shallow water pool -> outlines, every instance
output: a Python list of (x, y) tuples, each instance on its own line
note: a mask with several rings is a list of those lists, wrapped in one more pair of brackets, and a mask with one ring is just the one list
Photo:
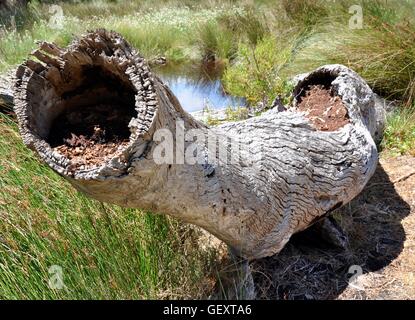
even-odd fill
[(178, 99), (185, 110), (189, 112), (199, 111), (207, 107), (215, 109), (222, 109), (230, 106), (231, 107), (246, 106), (246, 101), (242, 98), (229, 95), (224, 92), (222, 84), (220, 80), (221, 70), (208, 70), (204, 68), (190, 67), (171, 67), (164, 66), (156, 68), (155, 72), (169, 87)]

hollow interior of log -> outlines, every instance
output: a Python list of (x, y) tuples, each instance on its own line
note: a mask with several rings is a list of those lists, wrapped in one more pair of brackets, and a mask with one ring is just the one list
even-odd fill
[(298, 91), (296, 97), (296, 109), (304, 113), (311, 123), (314, 128), (321, 131), (334, 131), (340, 129), (350, 122), (350, 121), (347, 109), (340, 96), (338, 96), (332, 86), (332, 83), (336, 77), (329, 74), (317, 73), (312, 77), (303, 82), (301, 87)]
[(98, 66), (90, 67), (82, 69), (81, 78), (77, 87), (60, 94), (64, 102), (62, 110), (52, 121), (47, 141), (51, 147), (68, 158), (78, 167), (96, 165), (103, 162), (105, 158), (116, 153), (120, 146), (124, 146), (129, 142), (130, 132), (128, 125), (131, 119), (137, 116), (135, 108), (135, 98), (136, 92), (133, 85), (117, 77), (112, 73)]

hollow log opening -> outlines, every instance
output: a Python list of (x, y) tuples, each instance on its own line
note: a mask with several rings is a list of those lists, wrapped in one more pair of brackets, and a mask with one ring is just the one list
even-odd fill
[(138, 116), (135, 107), (135, 89), (116, 77), (115, 75), (99, 66), (84, 66), (81, 75), (82, 80), (79, 86), (72, 90), (61, 95), (64, 100), (63, 111), (53, 120), (49, 134), (46, 140), (54, 150), (71, 160), (75, 167), (83, 166), (98, 165), (107, 157), (115, 154), (120, 146), (124, 146), (128, 144), (130, 133), (128, 125), (132, 118)]
[(326, 131), (334, 131), (339, 129), (349, 123), (349, 118), (347, 109), (339, 96), (333, 94), (332, 90), (328, 89), (323, 85), (311, 85), (298, 100), (297, 110), (304, 112), (306, 116), (317, 130)]
[(310, 121), (314, 128), (321, 131), (335, 131), (343, 127), (350, 122), (348, 111), (341, 98), (331, 84), (336, 78), (336, 76), (325, 73), (316, 73), (304, 81), (300, 89), (295, 94), (295, 104), (296, 110), (303, 112)]

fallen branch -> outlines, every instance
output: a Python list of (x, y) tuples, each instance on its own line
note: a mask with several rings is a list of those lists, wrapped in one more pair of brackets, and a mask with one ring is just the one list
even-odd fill
[(398, 178), (391, 182), (394, 184), (404, 181), (411, 177), (413, 175), (415, 175), (415, 171), (411, 171), (413, 172), (410, 172)]

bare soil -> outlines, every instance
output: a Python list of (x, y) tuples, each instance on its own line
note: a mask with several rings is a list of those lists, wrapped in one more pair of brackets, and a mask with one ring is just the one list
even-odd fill
[(303, 112), (317, 130), (326, 131), (335, 131), (349, 123), (349, 119), (347, 110), (340, 97), (332, 95), (330, 90), (321, 85), (311, 85), (300, 99), (296, 109)]
[(65, 112), (58, 117), (53, 124), (49, 137), (49, 142), (52, 148), (72, 161), (74, 169), (79, 169), (83, 166), (86, 167), (99, 165), (109, 157), (114, 156), (120, 148), (128, 144), (130, 132), (129, 133), (128, 124), (133, 115), (122, 111), (126, 111), (115, 106), (102, 104), (93, 106), (78, 108)]

